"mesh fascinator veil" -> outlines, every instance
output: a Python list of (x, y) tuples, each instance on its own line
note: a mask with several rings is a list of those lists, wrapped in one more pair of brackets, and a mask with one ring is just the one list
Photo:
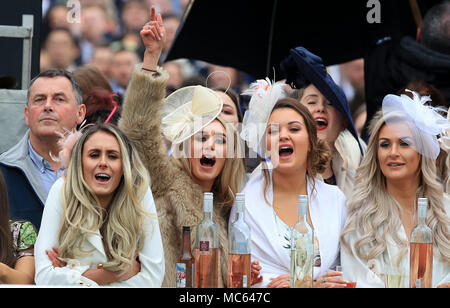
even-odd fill
[(428, 96), (421, 96), (417, 93), (409, 90), (405, 90), (413, 95), (413, 99), (407, 95), (403, 94), (399, 96), (388, 94), (383, 100), (382, 107), (383, 117), (387, 126), (391, 128), (401, 139), (403, 133), (393, 126), (400, 122), (407, 125), (414, 139), (411, 145), (418, 153), (427, 157), (435, 159), (439, 156), (440, 148), (438, 137), (441, 136), (441, 142), (448, 142), (449, 137), (445, 135), (446, 130), (450, 129), (450, 121), (439, 113), (447, 113), (446, 109), (442, 107), (433, 107), (425, 104), (432, 99)]
[(214, 91), (208, 88), (201, 86), (188, 86), (180, 89), (174, 92), (167, 97), (162, 108), (162, 115), (161, 128), (164, 135), (174, 145), (179, 144), (186, 140), (209, 124), (220, 114), (223, 105), (222, 98)]

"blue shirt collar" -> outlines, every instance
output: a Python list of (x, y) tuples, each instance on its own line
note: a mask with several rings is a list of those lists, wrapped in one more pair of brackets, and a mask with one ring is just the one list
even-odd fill
[(37, 168), (41, 173), (43, 173), (47, 170), (54, 171), (49, 162), (47, 161), (36, 152), (35, 151), (32, 146), (30, 142), (30, 140), (28, 140), (29, 152), (30, 157), (33, 162)]

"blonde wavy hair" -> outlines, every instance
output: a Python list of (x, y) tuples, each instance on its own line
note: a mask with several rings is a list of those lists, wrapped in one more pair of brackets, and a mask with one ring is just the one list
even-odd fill
[[(229, 214), (234, 202), (236, 193), (240, 192), (245, 180), (245, 171), (244, 162), (242, 156), (242, 143), (236, 130), (233, 125), (220, 116), (219, 115), (216, 119), (225, 127), (227, 140), (227, 157), (223, 168), (215, 180), (212, 187), (211, 191), (217, 204), (221, 206), (225, 215)], [(174, 158), (174, 156), (171, 157), (172, 162), (178, 167), (186, 172), (192, 178), (193, 176), (191, 163), (188, 155), (186, 153), (186, 157)], [(180, 145), (180, 150), (186, 152), (189, 148), (190, 139)]]
[[(133, 260), (138, 252), (142, 249), (144, 241), (144, 232), (143, 223), (145, 215), (154, 219), (153, 215), (145, 212), (142, 203), (144, 197), (149, 187), (150, 179), (147, 170), (143, 164), (128, 138), (116, 127), (110, 124), (95, 124), (87, 129), (74, 146), (62, 193), (63, 221), (59, 233), (60, 246), (58, 250), (63, 261), (91, 255), (92, 251), (83, 251), (82, 244), (91, 235), (100, 230), (104, 247), (108, 261), (103, 265), (105, 269), (113, 271), (125, 270), (131, 268)], [(110, 204), (106, 210), (102, 208), (98, 199), (86, 182), (83, 175), (82, 158), (84, 144), (95, 132), (105, 132), (114, 136), (119, 143), (122, 161), (123, 175)]]
[[(385, 178), (380, 168), (377, 154), (379, 134), (381, 129), (386, 123), (380, 110), (373, 119), (370, 126), (370, 138), (367, 152), (356, 172), (354, 191), (353, 195), (349, 202), (347, 221), (340, 238), (343, 247), (352, 255), (352, 250), (346, 239), (347, 235), (355, 233), (359, 236), (353, 247), (358, 257), (367, 262), (383, 254), (387, 248), (386, 234), (390, 235), (395, 243), (400, 247), (400, 254), (396, 260), (392, 260), (392, 263), (400, 263), (402, 258), (407, 254), (409, 243), (397, 234), (401, 224), (400, 216), (402, 212), (401, 206), (388, 192)], [(436, 165), (433, 159), (420, 155), (419, 172), (420, 183), (416, 193), (416, 198), (428, 198), (427, 224), (432, 230), (435, 244), (446, 262), (450, 262), (450, 235), (449, 230), (450, 220), (446, 213), (443, 200), (443, 188), (436, 173)], [(411, 130), (415, 142), (420, 142), (421, 138), (419, 130)], [(392, 117), (399, 117), (395, 113)]]

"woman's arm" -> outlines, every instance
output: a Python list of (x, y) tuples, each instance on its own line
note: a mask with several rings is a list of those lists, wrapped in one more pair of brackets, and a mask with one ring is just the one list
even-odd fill
[(61, 177), (55, 183), (50, 190), (44, 209), (41, 226), (34, 249), (35, 257), (35, 281), (37, 285), (52, 285), (56, 286), (65, 285), (95, 285), (97, 284), (81, 275), (90, 267), (88, 265), (84, 265), (74, 263), (64, 267), (54, 267), (46, 252), (53, 247), (59, 247), (59, 242), (58, 235), (62, 220), (61, 192), (63, 188), (64, 181)]
[(0, 262), (0, 284), (33, 284), (34, 282), (35, 264), (33, 256), (25, 256), (16, 261), (14, 269)]
[[(154, 12), (154, 8), (152, 8), (151, 18), (152, 26), (146, 24), (141, 31), (141, 37), (146, 48), (142, 65), (136, 65), (126, 94), (119, 126), (130, 139), (138, 151), (141, 158), (148, 170), (152, 179), (152, 188), (156, 198), (164, 194), (170, 188), (175, 177), (172, 170), (174, 169), (166, 153), (167, 150), (163, 142), (161, 131), (161, 111), (166, 93), (166, 84), (169, 77), (167, 72), (161, 68), (156, 67), (161, 54), (162, 46), (165, 39), (165, 30), (163, 26), (159, 26), (162, 21), (160, 16), (155, 19)], [(154, 36), (157, 27), (163, 36), (161, 40)], [(156, 73), (147, 70), (154, 70), (158, 72)]]
[[(107, 285), (116, 282), (127, 280), (136, 275), (140, 272), (140, 264), (136, 257), (133, 261), (132, 267), (127, 272), (119, 271), (115, 272), (98, 267), (97, 269), (88, 269), (81, 275), (95, 282), (100, 285)], [(52, 247), (52, 250), (47, 250), (46, 252), (54, 268), (62, 268), (67, 266), (66, 262), (60, 260), (59, 255), (59, 251), (56, 247)]]
[(90, 269), (84, 272), (82, 276), (83, 276), (95, 282), (100, 285), (108, 285), (113, 283), (127, 280), (131, 278), (139, 273), (141, 269), (140, 263), (134, 258), (132, 266), (127, 272), (119, 271), (115, 272), (107, 270), (102, 268), (94, 269)]

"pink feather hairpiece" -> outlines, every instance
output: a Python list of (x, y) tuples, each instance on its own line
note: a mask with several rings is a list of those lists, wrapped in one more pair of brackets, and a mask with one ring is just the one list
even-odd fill
[(110, 120), (116, 111), (118, 107), (118, 105), (114, 98), (118, 99), (118, 95), (114, 93), (109, 95), (112, 103), (114, 106), (111, 112), (108, 117), (105, 121), (104, 123), (107, 124)]
[(60, 168), (65, 169), (67, 168), (70, 160), (72, 150), (75, 144), (79, 138), (82, 134), (81, 130), (76, 130), (75, 128), (71, 130), (66, 130), (62, 133), (60, 132), (56, 132), (56, 135), (60, 138), (57, 143), (60, 150), (57, 157), (49, 153), (52, 160), (61, 164)]
[[(64, 129), (64, 133), (56, 132), (56, 135), (60, 138), (57, 143), (60, 150), (58, 156), (54, 156), (51, 152), (49, 153), (52, 160), (61, 163), (61, 168), (66, 169), (69, 164), (72, 150), (79, 138), (82, 134), (83, 129), (93, 124), (84, 125), (87, 123), (85, 119), (80, 126), (79, 131), (74, 128), (71, 130)], [(118, 98), (118, 94), (111, 94), (110, 96), (112, 103), (114, 106), (111, 112), (107, 118), (104, 123), (107, 124), (111, 119), (118, 107), (118, 105), (114, 98)]]

